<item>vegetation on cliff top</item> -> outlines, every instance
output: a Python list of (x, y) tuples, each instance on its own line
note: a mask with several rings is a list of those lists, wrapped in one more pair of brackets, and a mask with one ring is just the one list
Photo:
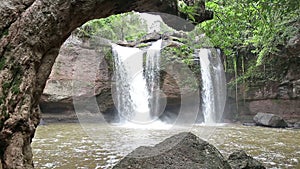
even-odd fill
[(271, 1), (263, 0), (247, 0), (243, 1), (229, 0), (210, 0), (206, 2), (206, 8), (214, 11), (214, 19), (199, 24), (196, 29), (202, 30), (210, 39), (214, 46), (221, 48), (226, 56), (224, 62), (225, 70), (230, 73), (234, 73), (238, 82), (243, 82), (246, 80), (253, 79), (278, 80), (281, 76), (272, 73), (279, 61), (276, 55), (286, 44), (289, 38), (290, 38), (299, 32), (300, 12), (300, 1), (290, 0), (275, 0)]
[(148, 30), (146, 22), (137, 14), (133, 12), (132, 12), (120, 14), (115, 15), (111, 15), (110, 17), (92, 20), (86, 23), (75, 31), (76, 35), (77, 35), (82, 38), (89, 38), (97, 36), (99, 36), (103, 38), (111, 40), (115, 42), (119, 40), (124, 41), (129, 41), (141, 38), (142, 36), (146, 35), (146, 34)]
[[(247, 0), (240, 2), (233, 0), (209, 0), (205, 2), (206, 8), (214, 12), (214, 19), (198, 24), (192, 32), (189, 32), (186, 39), (182, 38), (183, 46), (179, 48), (166, 49), (181, 59), (188, 65), (193, 65), (192, 60), (194, 51), (190, 48), (213, 47), (221, 48), (224, 54), (224, 63), (225, 71), (230, 74), (234, 74), (235, 78), (230, 82), (233, 86), (237, 83), (254, 83), (270, 81), (277, 81), (282, 79), (284, 72), (276, 72), (276, 67), (279, 66), (285, 67), (289, 64), (290, 60), (284, 61), (275, 55), (286, 45), (287, 41), (299, 31), (300, 11), (300, 1), (280, 0), (269, 1), (263, 0)], [(126, 41), (133, 41), (139, 39), (148, 33), (148, 28), (145, 20), (141, 18), (138, 14), (131, 12), (126, 14), (113, 15), (107, 18), (94, 20), (88, 22), (81, 27), (77, 29), (76, 34), (83, 38), (97, 36), (111, 40), (115, 42), (119, 40)], [(193, 16), (197, 15), (196, 10), (197, 6), (188, 6), (183, 1), (179, 1), (179, 8), (180, 12), (185, 13), (190, 21), (194, 21)], [(196, 42), (194, 38), (203, 33), (208, 37), (206, 41)]]

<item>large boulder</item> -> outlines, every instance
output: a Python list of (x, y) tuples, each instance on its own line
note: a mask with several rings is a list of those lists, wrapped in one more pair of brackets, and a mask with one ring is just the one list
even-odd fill
[(243, 150), (238, 150), (230, 154), (230, 155), (228, 159), (229, 164), (231, 165), (232, 169), (265, 169), (265, 167), (258, 161), (252, 157), (247, 155)]
[(76, 106), (82, 108), (80, 111), (89, 111), (93, 113), (97, 112), (93, 100), (96, 99), (99, 106), (100, 112), (106, 112), (114, 106), (111, 94), (111, 78), (112, 72), (109, 67), (109, 63), (104, 58), (104, 53), (96, 48), (91, 47), (90, 40), (83, 41), (75, 36), (70, 36), (68, 40), (61, 47), (60, 51), (47, 82), (40, 100), (40, 106), (45, 119), (52, 117), (56, 114), (60, 116), (64, 119), (61, 115), (64, 114), (73, 119), (77, 119), (74, 108), (74, 102), (76, 102)]
[(229, 169), (231, 168), (229, 164), (218, 150), (207, 142), (202, 140), (193, 134), (189, 132), (184, 132), (173, 136), (156, 145), (153, 147), (140, 147), (136, 149), (119, 162), (114, 168), (115, 169), (133, 168), (136, 169), (151, 169), (155, 168), (164, 169), (203, 169), (207, 169), (211, 168), (216, 169)]
[(285, 120), (278, 116), (274, 114), (265, 113), (261, 113), (261, 112), (255, 115), (253, 119), (257, 125), (271, 127), (279, 128), (283, 128), (288, 127), (288, 125), (285, 121)]

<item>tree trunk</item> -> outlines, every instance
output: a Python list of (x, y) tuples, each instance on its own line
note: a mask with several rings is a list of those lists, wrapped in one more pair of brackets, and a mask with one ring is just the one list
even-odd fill
[(178, 14), (177, 7), (177, 0), (92, 0), (26, 0), (22, 1), (16, 0), (1, 0), (0, 5), (1, 18), (0, 19), (0, 123), (0, 169), (33, 168), (32, 153), (30, 144), (40, 119), (40, 113), (38, 101), (59, 51), (60, 46), (69, 36), (73, 30), (87, 21), (96, 18), (102, 18), (115, 14), (134, 10), (142, 12), (165, 12), (171, 14)]

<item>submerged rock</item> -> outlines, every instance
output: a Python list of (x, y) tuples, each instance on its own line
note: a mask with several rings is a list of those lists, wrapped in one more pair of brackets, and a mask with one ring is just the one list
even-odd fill
[(156, 145), (153, 147), (139, 147), (129, 154), (117, 164), (114, 168), (115, 169), (133, 168), (136, 169), (154, 169), (152, 168), (165, 169), (204, 169), (212, 168), (217, 169), (229, 169), (231, 168), (228, 162), (224, 158), (220, 152), (213, 146), (207, 142), (199, 138), (193, 134), (189, 132), (184, 132), (173, 136)]
[(288, 126), (288, 125), (285, 121), (285, 120), (278, 116), (274, 114), (265, 113), (261, 113), (261, 112), (255, 115), (253, 119), (257, 125), (271, 127), (280, 128), (284, 128)]
[(232, 169), (265, 169), (265, 167), (258, 161), (250, 156), (248, 156), (243, 150), (240, 150), (236, 151), (231, 154), (230, 155), (228, 159), (229, 164), (231, 165)]

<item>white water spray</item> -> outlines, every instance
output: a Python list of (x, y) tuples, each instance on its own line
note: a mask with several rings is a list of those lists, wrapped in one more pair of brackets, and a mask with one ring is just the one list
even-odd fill
[(152, 119), (151, 111), (155, 110), (158, 105), (157, 97), (153, 94), (158, 80), (159, 62), (160, 52), (162, 41), (161, 39), (153, 44), (147, 51), (146, 58), (146, 69), (144, 70), (143, 62), (144, 58), (144, 52), (137, 48), (124, 47), (117, 45), (113, 45), (113, 52), (115, 64), (116, 99), (115, 100), (116, 104), (120, 117), (123, 122), (130, 122), (134, 123), (143, 124), (150, 123)]

